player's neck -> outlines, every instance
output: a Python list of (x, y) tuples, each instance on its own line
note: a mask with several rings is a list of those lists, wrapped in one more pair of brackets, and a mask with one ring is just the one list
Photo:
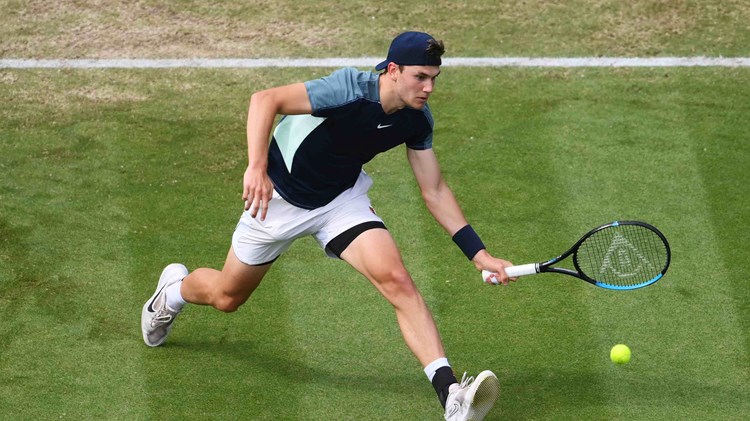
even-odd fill
[(387, 114), (391, 114), (405, 107), (407, 105), (397, 95), (395, 83), (392, 79), (388, 77), (387, 73), (379, 75), (379, 88), (380, 102), (384, 112)]

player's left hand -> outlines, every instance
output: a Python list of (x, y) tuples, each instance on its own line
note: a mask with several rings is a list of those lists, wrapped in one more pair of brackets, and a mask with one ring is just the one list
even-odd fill
[(487, 283), (495, 285), (508, 285), (511, 281), (515, 282), (518, 278), (509, 278), (504, 269), (513, 266), (513, 264), (506, 260), (494, 257), (485, 250), (480, 250), (472, 260), (478, 271), (486, 270), (494, 273), (484, 280)]

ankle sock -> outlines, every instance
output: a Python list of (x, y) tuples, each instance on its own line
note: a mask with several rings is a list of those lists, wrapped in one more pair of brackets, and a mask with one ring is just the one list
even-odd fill
[(440, 358), (427, 366), (424, 370), (428, 378), (431, 382), (436, 392), (441, 405), (445, 408), (447, 398), (449, 393), (449, 389), (452, 384), (457, 383), (457, 380), (446, 358)]
[(168, 306), (172, 309), (176, 311), (180, 311), (186, 303), (181, 294), (180, 289), (182, 284), (182, 280), (174, 283), (168, 287), (165, 292), (166, 296), (166, 302)]

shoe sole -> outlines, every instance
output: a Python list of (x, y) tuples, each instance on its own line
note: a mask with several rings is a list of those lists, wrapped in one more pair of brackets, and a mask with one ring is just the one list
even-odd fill
[(500, 387), (498, 378), (490, 371), (482, 371), (475, 379), (472, 386), (476, 385), (476, 388), (473, 388), (473, 395), (467, 396), (473, 400), (472, 402), (467, 421), (482, 421), (493, 407), (499, 396)]
[(150, 305), (161, 291), (175, 282), (180, 278), (172, 280), (170, 276), (178, 270), (182, 272), (186, 275), (188, 272), (187, 268), (181, 264), (173, 263), (164, 268), (162, 272), (154, 294), (147, 300), (142, 308), (141, 326), (143, 339), (145, 344), (151, 347), (156, 347), (162, 344), (166, 340), (167, 334), (161, 341), (154, 343), (150, 343), (148, 339), (147, 329), (151, 327), (146, 324), (147, 316), (153, 313), (148, 310)]

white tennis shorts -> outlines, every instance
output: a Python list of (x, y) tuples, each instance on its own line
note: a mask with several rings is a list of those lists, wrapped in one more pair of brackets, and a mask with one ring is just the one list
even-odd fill
[(360, 224), (373, 221), (382, 223), (382, 219), (374, 212), (367, 193), (372, 184), (371, 178), (363, 170), (353, 187), (343, 192), (326, 206), (312, 210), (302, 209), (287, 202), (274, 190), (265, 221), (260, 221), (259, 215), (254, 219), (248, 210), (243, 213), (232, 237), (232, 246), (235, 254), (240, 261), (249, 265), (258, 265), (271, 262), (287, 250), (294, 241), (303, 236), (312, 235), (330, 258), (337, 258), (334, 254), (326, 250), (327, 243), (347, 230)]

